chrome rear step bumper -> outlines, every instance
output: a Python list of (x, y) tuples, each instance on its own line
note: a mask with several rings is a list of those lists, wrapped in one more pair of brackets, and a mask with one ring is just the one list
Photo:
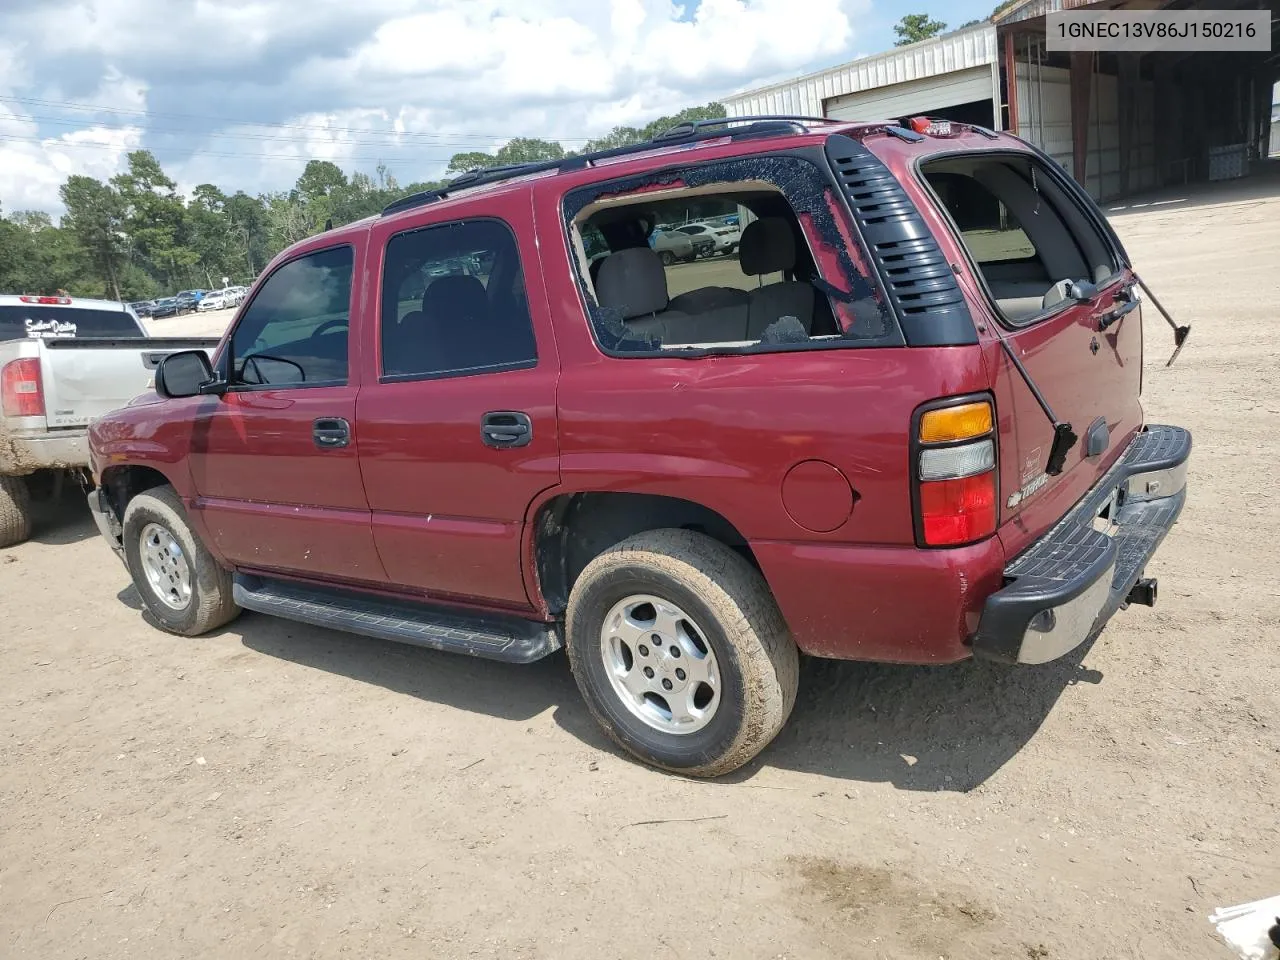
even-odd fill
[(1191, 447), (1191, 433), (1179, 427), (1150, 425), (1136, 435), (1120, 459), (1056, 526), (1005, 567), (1006, 586), (987, 598), (972, 644), (975, 656), (1007, 663), (1040, 664), (1061, 657), (1084, 642), (1127, 602), (1148, 561), (1175, 522), (1185, 502), (1186, 473)]

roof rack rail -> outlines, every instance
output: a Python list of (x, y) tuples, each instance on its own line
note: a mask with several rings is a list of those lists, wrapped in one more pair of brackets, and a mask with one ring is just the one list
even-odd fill
[[(738, 139), (803, 132), (806, 124), (844, 122), (829, 118), (785, 115), (761, 115), (757, 116), (731, 117), (685, 122), (672, 127), (650, 140), (589, 153), (567, 156), (562, 159), (473, 169), (461, 174), (438, 188), (409, 195), (386, 206), (381, 213), (385, 216), (440, 200), (458, 190), (494, 183), (552, 170), (565, 171), (581, 169), (594, 162), (648, 151), (672, 145), (728, 136)], [(718, 129), (738, 124), (747, 124), (738, 130)]]
[(836, 123), (843, 122), (830, 118), (799, 115), (772, 114), (774, 115), (751, 115), (747, 116), (715, 118), (693, 121), (684, 121), (655, 136), (653, 143), (686, 138), (709, 128), (741, 123), (755, 124), (762, 121), (781, 121), (797, 124), (820, 123)]

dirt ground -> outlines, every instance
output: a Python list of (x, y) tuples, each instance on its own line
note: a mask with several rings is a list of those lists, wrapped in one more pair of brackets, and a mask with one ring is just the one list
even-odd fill
[(127, 577), (74, 497), (47, 509), (33, 542), (0, 553), (0, 956), (16, 958), (331, 957), (782, 958), (1226, 958), (1205, 917), (1213, 908), (1280, 893), (1279, 589), (1275, 577), (1280, 511), (1268, 473), (1279, 458), (1280, 198), (1236, 191), (1112, 214), (1142, 274), (1194, 335), (1171, 371), (1169, 330), (1148, 308), (1145, 399), (1150, 420), (1185, 424), (1196, 433), (1189, 505), (1149, 572), (1162, 580), (1159, 606), (1120, 613), (1096, 642), (1055, 665), (1011, 671), (975, 664), (930, 669), (808, 662), (790, 725), (760, 759), (726, 782), (694, 783), (634, 765), (610, 748), (580, 702), (561, 655), (527, 668), (502, 666), (245, 615), (217, 636), (182, 641), (147, 626)]

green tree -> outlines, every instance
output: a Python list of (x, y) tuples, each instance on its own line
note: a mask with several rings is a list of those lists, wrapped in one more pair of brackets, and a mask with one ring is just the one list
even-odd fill
[(308, 213), (307, 206), (297, 191), (287, 191), (264, 195), (269, 240), (272, 249), (278, 251), (317, 232), (318, 228)]
[(917, 13), (903, 16), (893, 29), (899, 39), (895, 42), (895, 46), (902, 46), (931, 38), (943, 32), (946, 28), (945, 22), (933, 20), (926, 13)]
[(224, 207), (231, 244), (235, 250), (235, 257), (231, 269), (234, 275), (250, 279), (255, 278), (274, 253), (269, 243), (269, 226), (266, 208), (262, 199), (250, 196), (242, 191), (238, 191), (226, 200)]
[(227, 197), (216, 185), (206, 183), (197, 186), (188, 205), (186, 218), (187, 242), (195, 255), (201, 275), (210, 288), (219, 285), (221, 277), (233, 271), (232, 264), (235, 248), (226, 211)]
[(588, 141), (584, 147), (584, 152), (592, 152), (626, 146), (651, 140), (663, 133), (683, 123), (726, 118), (727, 113), (723, 105), (716, 101), (702, 106), (687, 108), (672, 116), (660, 117), (639, 128), (626, 126), (618, 126), (602, 137)]
[[(482, 169), (502, 165), (558, 160), (573, 155), (556, 142), (530, 138), (514, 138), (493, 153), (474, 151), (457, 153), (451, 158), (446, 173), (454, 175), (475, 169)], [(616, 126), (606, 135), (586, 142), (582, 152), (593, 152), (645, 142), (682, 123), (724, 118), (728, 115), (722, 103), (713, 102), (701, 106), (686, 108), (675, 115), (657, 118), (642, 127)]]
[(480, 152), (467, 152), (456, 154), (451, 158), (447, 172), (457, 174), (473, 169), (564, 159), (566, 153), (562, 145), (556, 142), (532, 138), (514, 138), (492, 154)]
[(176, 191), (176, 185), (149, 151), (139, 150), (128, 154), (128, 169), (110, 180), (124, 204), (123, 229), (127, 239), (130, 260), (155, 279), (162, 288), (171, 290), (191, 282), (198, 274), (193, 270), (200, 258), (190, 244), (186, 205)]
[(87, 258), (87, 264), (94, 278), (100, 281), (99, 291), (103, 289), (120, 299), (119, 273), (126, 260), (124, 244), (125, 202), (114, 187), (84, 175), (71, 175), (60, 189), (60, 196), (67, 210), (62, 225), (69, 228)]

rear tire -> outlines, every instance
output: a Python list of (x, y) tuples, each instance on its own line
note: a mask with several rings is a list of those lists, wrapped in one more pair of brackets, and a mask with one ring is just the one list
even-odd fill
[(147, 610), (164, 630), (178, 635), (194, 636), (210, 631), (231, 621), (242, 611), (232, 600), (232, 575), (219, 566), (191, 528), (180, 499), (172, 487), (164, 486), (151, 489), (134, 497), (126, 507), (123, 523), (123, 544), (126, 563), (136, 588)]
[(29, 488), (25, 477), (0, 476), (0, 547), (9, 547), (25, 542), (31, 535), (31, 500)]
[(575, 679), (594, 717), (617, 744), (647, 764), (692, 776), (711, 777), (728, 773), (756, 757), (781, 730), (794, 705), (798, 683), (798, 653), (766, 582), (748, 562), (720, 542), (690, 530), (668, 529), (645, 532), (626, 539), (590, 561), (572, 587), (567, 612), (566, 645)]

